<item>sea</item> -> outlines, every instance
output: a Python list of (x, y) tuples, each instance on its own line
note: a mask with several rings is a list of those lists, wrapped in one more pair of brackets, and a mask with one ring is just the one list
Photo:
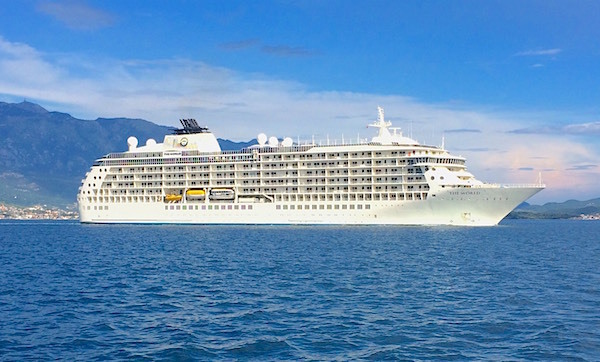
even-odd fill
[(506, 220), (493, 227), (301, 226), (84, 225), (73, 221), (5, 221), (0, 222), (0, 361), (55, 360), (201, 361), (208, 360), (292, 360), (296, 361), (365, 360), (431, 361), (436, 360), (552, 361), (600, 361), (600, 221), (563, 220)]

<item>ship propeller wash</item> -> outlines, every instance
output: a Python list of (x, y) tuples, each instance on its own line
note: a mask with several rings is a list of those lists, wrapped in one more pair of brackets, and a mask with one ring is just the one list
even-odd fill
[(481, 226), (496, 225), (518, 205), (545, 187), (541, 182), (528, 185), (502, 185), (481, 182), (467, 171), (464, 158), (452, 155), (442, 147), (422, 145), (391, 127), (391, 122), (385, 120), (383, 108), (378, 108), (378, 120), (369, 126), (379, 129), (370, 142), (337, 145), (295, 144), (288, 137), (281, 142), (277, 138), (259, 134), (258, 144), (239, 151), (222, 151), (216, 138), (206, 127), (200, 127), (194, 119), (181, 120), (182, 128), (164, 137), (162, 144), (150, 139), (140, 147), (135, 137), (128, 137), (128, 151), (109, 154), (97, 160), (86, 175), (78, 192), (80, 220), (85, 223), (179, 223), (208, 224), (382, 224), (405, 225), (458, 225)]

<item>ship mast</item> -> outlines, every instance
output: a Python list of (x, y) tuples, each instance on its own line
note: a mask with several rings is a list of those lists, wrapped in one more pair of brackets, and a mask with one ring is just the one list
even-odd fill
[(388, 129), (391, 125), (391, 121), (385, 121), (384, 116), (384, 109), (380, 106), (378, 106), (378, 120), (373, 123), (367, 126), (372, 127), (379, 128), (378, 136), (373, 137), (372, 142), (378, 142), (382, 144), (392, 144), (392, 136)]

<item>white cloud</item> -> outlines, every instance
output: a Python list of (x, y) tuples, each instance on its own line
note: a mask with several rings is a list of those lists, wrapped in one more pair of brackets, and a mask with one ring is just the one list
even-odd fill
[(552, 48), (550, 49), (544, 49), (528, 50), (519, 52), (514, 55), (518, 56), (547, 56), (556, 55), (562, 52), (563, 50), (559, 48)]
[(80, 30), (92, 30), (112, 25), (115, 19), (113, 14), (91, 6), (80, 0), (64, 0), (60, 1), (42, 1), (38, 3), (37, 10), (54, 18), (67, 26), (68, 28)]
[(512, 130), (509, 132), (519, 134), (550, 134), (573, 135), (580, 135), (589, 136), (600, 135), (600, 120), (595, 122), (579, 123), (560, 126), (549, 125), (543, 126), (534, 126)]
[(589, 135), (591, 134), (600, 135), (600, 121), (596, 122), (592, 122), (579, 124), (573, 124), (563, 127), (563, 129), (566, 133), (573, 134), (584, 134)]
[[(376, 105), (384, 105), (387, 118), (409, 135), (423, 142), (439, 145), (445, 130), (445, 146), (467, 157), (469, 169), (481, 180), (503, 182), (534, 182), (541, 169), (550, 188), (537, 196), (540, 201), (552, 196), (554, 200), (566, 199), (578, 192), (580, 197), (598, 197), (595, 182), (599, 176), (597, 167), (573, 169), (573, 165), (596, 164), (600, 156), (599, 145), (563, 138), (561, 134), (540, 132), (509, 132), (516, 129), (534, 129), (532, 122), (548, 116), (543, 113), (521, 114), (486, 110), (482, 107), (439, 103), (431, 105), (407, 96), (329, 91), (311, 92), (302, 84), (270, 78), (264, 75), (246, 74), (192, 60), (176, 59), (150, 61), (101, 59), (88, 60), (73, 55), (40, 53), (27, 45), (9, 42), (0, 37), (0, 93), (12, 99), (27, 98), (53, 110), (68, 112), (77, 118), (118, 117), (143, 118), (157, 123), (176, 126), (179, 118), (194, 118), (214, 131), (217, 136), (234, 140), (248, 140), (263, 132), (272, 135), (306, 139), (313, 138), (335, 140), (371, 137), (375, 131), (364, 127), (376, 118)], [(597, 129), (597, 123), (587, 123), (570, 130), (575, 133)]]

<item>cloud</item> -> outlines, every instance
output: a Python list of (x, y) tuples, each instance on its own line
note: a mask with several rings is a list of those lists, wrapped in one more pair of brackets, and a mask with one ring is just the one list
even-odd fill
[(262, 53), (282, 57), (300, 57), (318, 55), (316, 51), (302, 47), (298, 47), (287, 45), (267, 45), (263, 44), (257, 39), (246, 39), (238, 41), (230, 42), (220, 44), (218, 48), (228, 51), (238, 51), (256, 48)]
[(578, 165), (565, 169), (568, 171), (583, 171), (596, 169), (599, 166), (595, 164), (585, 164), (583, 165)]
[(376, 106), (383, 105), (387, 119), (393, 121), (393, 126), (402, 128), (403, 133), (424, 143), (438, 145), (444, 137), (446, 148), (452, 153), (466, 157), (469, 170), (483, 181), (533, 183), (539, 170), (544, 170), (544, 179), (551, 187), (538, 196), (544, 198), (574, 197), (597, 191), (598, 169), (593, 167), (564, 171), (574, 165), (594, 165), (600, 157), (600, 145), (584, 137), (572, 138), (562, 137), (557, 128), (576, 134), (596, 133), (600, 122), (582, 123), (560, 127), (531, 125), (532, 120), (546, 119), (547, 114), (491, 111), (483, 107), (461, 103), (427, 103), (405, 95), (331, 91), (312, 91), (303, 84), (278, 79), (257, 73), (248, 74), (190, 59), (158, 59), (154, 60), (87, 58), (76, 54), (42, 53), (26, 44), (10, 42), (0, 37), (0, 95), (13, 101), (26, 99), (39, 103), (47, 109), (70, 113), (77, 118), (118, 117), (143, 118), (159, 124), (176, 126), (179, 118), (194, 118), (211, 129), (217, 136), (240, 141), (251, 139), (261, 132), (274, 136), (308, 140), (314, 135), (316, 140), (329, 138), (332, 143), (375, 136), (375, 130), (364, 126), (377, 119)]
[(101, 9), (95, 8), (87, 4), (81, 0), (72, 0), (52, 1), (46, 0), (38, 3), (37, 10), (52, 17), (65, 25), (69, 28), (77, 30), (93, 30), (110, 26), (114, 23), (115, 19), (114, 15)]
[(460, 129), (450, 129), (443, 131), (446, 133), (481, 133), (481, 130), (476, 129), (462, 128)]
[(596, 122), (577, 124), (573, 124), (562, 127), (562, 129), (565, 133), (572, 134), (582, 134), (589, 135), (591, 134), (600, 135), (600, 121)]
[[(8, 87), (7, 93), (19, 92), (21, 88), (29, 90), (36, 87), (45, 87), (60, 79), (64, 74), (62, 69), (59, 65), (49, 63), (43, 59), (43, 55), (33, 48), (28, 45), (20, 43), (13, 43), (6, 41), (0, 36), (0, 72), (2, 78), (0, 83), (4, 83)], [(14, 87), (11, 91), (10, 86)]]
[(261, 51), (264, 53), (280, 56), (288, 57), (305, 56), (311, 56), (316, 54), (316, 52), (302, 47), (293, 47), (286, 45), (265, 45), (261, 47)]
[(577, 124), (573, 124), (562, 126), (536, 126), (524, 128), (517, 129), (509, 131), (509, 133), (522, 134), (550, 134), (573, 135), (582, 135), (586, 136), (595, 135), (600, 135), (600, 121), (595, 122), (583, 123)]
[(260, 43), (258, 39), (247, 39), (243, 40), (232, 42), (223, 43), (219, 45), (220, 48), (226, 50), (231, 51), (235, 51), (242, 50), (255, 47), (259, 45)]
[(516, 56), (547, 56), (556, 55), (562, 52), (563, 50), (559, 48), (552, 48), (550, 49), (546, 49), (528, 50), (519, 52), (514, 55)]
[(558, 127), (548, 126), (534, 126), (532, 127), (522, 128), (508, 131), (508, 133), (519, 134), (554, 134), (558, 133), (559, 129)]

